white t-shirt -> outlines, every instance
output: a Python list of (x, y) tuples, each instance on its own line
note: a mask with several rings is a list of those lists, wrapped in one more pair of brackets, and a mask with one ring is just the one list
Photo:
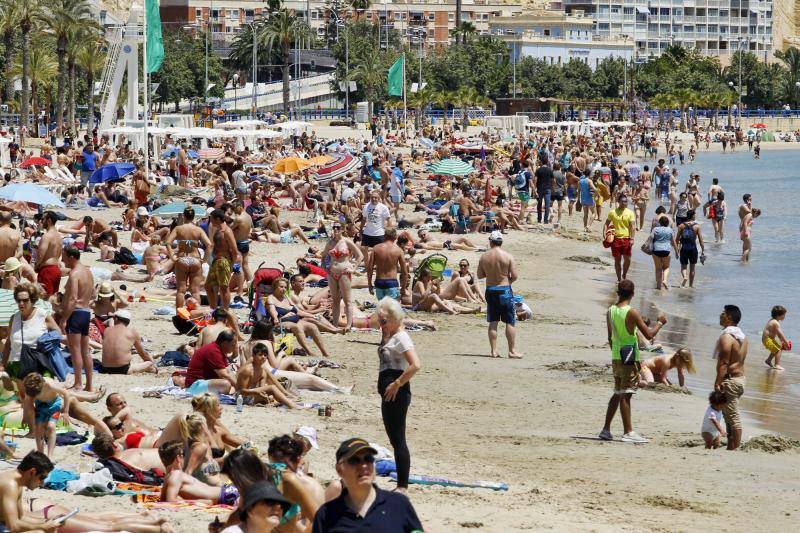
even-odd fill
[[(47, 332), (46, 321), (48, 314), (46, 311), (37, 307), (30, 319), (21, 324), (21, 317), (20, 313), (16, 313), (12, 319), (11, 345), (9, 358), (9, 362), (20, 361), (24, 333), (24, 344), (30, 347), (35, 347), (39, 338)], [(21, 327), (24, 326), (24, 331)]]
[(379, 237), (385, 235), (385, 224), (391, 215), (387, 206), (382, 203), (376, 205), (369, 202), (363, 207), (363, 215), (366, 221), (363, 231), (364, 235)]
[(357, 194), (357, 192), (354, 188), (350, 187), (345, 187), (342, 191), (341, 196), (341, 200), (343, 203), (347, 203), (350, 199), (354, 198)]
[(723, 420), (723, 416), (721, 411), (715, 409), (709, 405), (704, 415), (700, 433), (706, 432), (711, 434), (715, 437), (720, 434), (713, 422), (714, 419), (721, 423)]
[(388, 339), (385, 344), (379, 347), (379, 351), (380, 363), (379, 372), (386, 370), (399, 370), (404, 371), (408, 366), (408, 362), (403, 354), (414, 347), (413, 341), (405, 330), (401, 330)]

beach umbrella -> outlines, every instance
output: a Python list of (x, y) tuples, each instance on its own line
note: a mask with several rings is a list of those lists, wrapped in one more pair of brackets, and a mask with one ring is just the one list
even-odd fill
[(51, 205), (61, 207), (65, 206), (59, 197), (43, 187), (32, 183), (13, 183), (1, 188), (0, 189), (0, 199), (16, 202), (24, 202), (43, 206), (47, 206)]
[(328, 155), (318, 155), (320, 156), (312, 157), (306, 161), (312, 166), (324, 166), (336, 160), (336, 158), (332, 156)]
[(7, 289), (0, 289), (0, 327), (6, 327), (9, 325), (11, 317), (19, 310), (14, 297), (14, 291)]
[(198, 158), (205, 159), (221, 159), (225, 154), (225, 150), (222, 148), (208, 148), (206, 149), (202, 149), (197, 152)]
[(767, 128), (766, 124), (762, 123), (758, 123), (756, 124), (752, 124), (751, 127), (754, 128), (761, 129), (765, 129)]
[(119, 182), (124, 181), (124, 177), (129, 174), (134, 172), (136, 168), (134, 164), (130, 163), (109, 163), (95, 170), (90, 177), (89, 184), (94, 184), (110, 182)]
[(20, 164), (20, 168), (26, 169), (32, 166), (51, 166), (51, 161), (46, 159), (42, 157), (31, 157)]
[(435, 175), (458, 176), (464, 176), (476, 171), (476, 169), (471, 165), (457, 158), (447, 158), (449, 159), (444, 159), (432, 165), (429, 169), (430, 172)]
[(361, 163), (361, 159), (348, 154), (344, 154), (335, 159), (332, 163), (318, 169), (316, 173), (317, 179), (320, 182), (326, 182), (346, 174), (360, 167)]
[(151, 216), (157, 216), (163, 218), (175, 218), (181, 215), (187, 206), (191, 205), (194, 209), (195, 213), (197, 217), (204, 217), (207, 211), (205, 206), (199, 205), (194, 205), (183, 202), (173, 202), (161, 206), (150, 213)]
[(278, 161), (273, 168), (273, 171), (283, 174), (295, 173), (311, 166), (308, 161), (299, 157), (288, 157)]
[(435, 148), (436, 144), (435, 142), (428, 138), (422, 137), (418, 138), (418, 142), (423, 148), (427, 149), (431, 149)]
[[(180, 150), (178, 147), (174, 147), (162, 153), (162, 158), (169, 158), (173, 156), (177, 156)], [(198, 152), (191, 150), (187, 150), (186, 153), (188, 157), (193, 158), (199, 158)]]

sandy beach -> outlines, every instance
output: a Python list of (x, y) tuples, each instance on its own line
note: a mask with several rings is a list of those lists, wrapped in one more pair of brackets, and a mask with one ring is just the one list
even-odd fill
[[(603, 311), (613, 297), (610, 255), (595, 240), (572, 230), (580, 223), (575, 215), (560, 235), (545, 231), (511, 232), (504, 245), (522, 266), (515, 291), (523, 295), (534, 310), (534, 319), (518, 326), (518, 339), (524, 360), (489, 359), (485, 319), (475, 316), (419, 315), (435, 321), (439, 331), (412, 333), (424, 368), (414, 380), (408, 432), (413, 472), (468, 481), (480, 480), (508, 482), (508, 492), (474, 489), (412, 486), (410, 496), (428, 531), (509, 531), (542, 530), (575, 531), (707, 530), (723, 526), (735, 530), (790, 530), (796, 521), (799, 455), (792, 451), (784, 453), (704, 451), (698, 429), (707, 401), (696, 395), (642, 391), (633, 398), (634, 428), (652, 440), (647, 446), (593, 440), (600, 429), (612, 387)], [(334, 479), (334, 451), (340, 440), (357, 435), (388, 447), (382, 424), (376, 387), (378, 331), (324, 336), (327, 346), (342, 370), (322, 369), (322, 376), (338, 384), (356, 384), (352, 396), (303, 392), (304, 401), (331, 403), (334, 416), (320, 419), (315, 410), (288, 411), (283, 409), (250, 407), (238, 415), (231, 406), (224, 409), (223, 421), (237, 433), (248, 436), (264, 451), (270, 438), (304, 424), (317, 427), (321, 449), (310, 453), (311, 470), (322, 482)], [(154, 425), (164, 425), (173, 413), (190, 411), (188, 401), (143, 398), (129, 389), (165, 384), (167, 374), (124, 377), (99, 375), (95, 379), (110, 390), (123, 392), (136, 411)], [(186, 339), (176, 333), (168, 317), (156, 317), (151, 312), (165, 302), (131, 303), (135, 326), (151, 341), (146, 345), (152, 352), (175, 348)], [(36, 495), (88, 510), (142, 509), (123, 497), (88, 498), (39, 491)], [(305, 245), (254, 245), (250, 264), (283, 262), (288, 265), (305, 252)], [(164, 512), (180, 531), (204, 531), (214, 514), (187, 510)], [(55, 460), (77, 465), (77, 448), (57, 448)], [(452, 262), (466, 256), (474, 267), (479, 254), (446, 252)], [(93, 214), (108, 221), (118, 216), (117, 209)], [(96, 254), (84, 254), (85, 262), (101, 267)], [(370, 298), (365, 288), (355, 292), (358, 301)], [(393, 483), (379, 477), (380, 486), (392, 489)], [(753, 436), (753, 428), (745, 426), (744, 441)], [(483, 246), (485, 234), (470, 237)], [(130, 233), (124, 232), (119, 242), (127, 245)], [(103, 410), (102, 403), (90, 407), (99, 415)], [(22, 441), (22, 450), (32, 446), (32, 441)], [(305, 214), (291, 214), (299, 223)], [(612, 429), (621, 432), (619, 418)], [(640, 270), (650, 276), (646, 264)]]

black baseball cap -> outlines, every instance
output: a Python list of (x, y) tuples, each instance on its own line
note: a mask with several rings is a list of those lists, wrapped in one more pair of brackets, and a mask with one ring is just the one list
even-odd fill
[(245, 522), (247, 511), (256, 504), (262, 501), (275, 502), (281, 504), (284, 514), (292, 504), (281, 494), (272, 482), (266, 481), (259, 481), (251, 486), (244, 495), (240, 513), (240, 519)]
[(363, 450), (370, 450), (374, 455), (378, 453), (376, 449), (369, 444), (365, 439), (357, 438), (352, 438), (342, 442), (336, 452), (336, 459), (337, 463), (347, 459), (359, 452)]

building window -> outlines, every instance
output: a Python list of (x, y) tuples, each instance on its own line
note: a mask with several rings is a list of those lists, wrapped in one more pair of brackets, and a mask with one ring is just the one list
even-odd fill
[(196, 9), (195, 12), (195, 18), (197, 19), (201, 19), (203, 18), (203, 14), (202, 9)]
[(549, 29), (544, 29), (543, 31), (543, 35), (546, 36), (550, 36), (551, 34), (551, 30)]
[(246, 21), (251, 22), (254, 17), (254, 11), (252, 10), (245, 10), (244, 14), (245, 18)]
[(215, 20), (219, 18), (219, 10), (215, 9), (211, 10), (211, 17), (214, 21)]
[(228, 17), (232, 20), (239, 20), (239, 15), (240, 13), (238, 9), (231, 9), (233, 10), (228, 10)]
[(448, 22), (453, 22), (455, 19), (455, 14), (453, 13), (448, 13)]
[(427, 14), (427, 20), (432, 22), (435, 21), (435, 13), (431, 13), (433, 12)]

